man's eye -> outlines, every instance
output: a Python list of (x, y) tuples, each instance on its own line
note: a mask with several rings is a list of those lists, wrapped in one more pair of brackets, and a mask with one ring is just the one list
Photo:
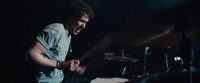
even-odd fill
[(84, 20), (80, 20), (80, 22), (86, 22)]

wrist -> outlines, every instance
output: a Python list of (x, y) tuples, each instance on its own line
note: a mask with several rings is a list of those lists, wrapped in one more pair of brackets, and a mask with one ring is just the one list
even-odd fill
[(61, 61), (57, 61), (56, 68), (58, 68), (60, 71), (63, 67), (63, 62)]

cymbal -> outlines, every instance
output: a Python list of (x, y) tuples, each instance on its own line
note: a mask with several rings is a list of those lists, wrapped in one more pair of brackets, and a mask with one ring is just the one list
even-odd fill
[[(104, 53), (105, 55), (105, 57), (112, 57), (117, 56), (121, 56), (121, 54), (119, 53), (113, 53), (109, 52), (111, 53)], [(129, 54), (124, 54), (124, 56), (128, 57), (132, 56)]]
[(184, 28), (185, 30), (186, 37), (191, 38), (191, 42), (192, 44), (200, 42), (199, 35), (199, 18), (193, 13), (196, 13), (196, 11), (192, 10), (194, 4), (189, 3), (187, 4), (181, 5), (179, 6), (161, 10), (157, 12), (141, 17), (138, 20), (130, 22), (123, 27), (115, 33), (115, 40), (119, 43), (125, 45), (123, 46), (140, 47), (175, 47), (179, 46), (179, 40), (182, 39), (183, 39), (182, 34), (182, 30), (180, 29)]
[(105, 60), (114, 61), (127, 62), (135, 63), (139, 61), (138, 59), (130, 58), (128, 58), (123, 56), (119, 56), (117, 57), (105, 58)]
[[(175, 24), (166, 25), (164, 24), (148, 24), (144, 26), (144, 25), (139, 26), (130, 28), (124, 28), (115, 33), (117, 34), (114, 35), (116, 36), (115, 39), (116, 41), (124, 45), (124, 46), (139, 47), (178, 47), (179, 45), (179, 40), (183, 38), (182, 35), (181, 31), (175, 31)], [(197, 28), (193, 28), (185, 31), (186, 37), (187, 37), (191, 38), (191, 42), (193, 43), (197, 43), (199, 42), (198, 35), (198, 30)]]
[(105, 57), (113, 57), (117, 54), (114, 53), (105, 53)]

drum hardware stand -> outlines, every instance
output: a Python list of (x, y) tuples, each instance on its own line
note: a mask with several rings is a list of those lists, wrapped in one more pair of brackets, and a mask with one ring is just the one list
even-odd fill
[(168, 61), (168, 56), (166, 52), (165, 54), (165, 58), (166, 68), (168, 69), (169, 68)]
[[(120, 58), (123, 58), (121, 59), (126, 58), (124, 52), (125, 51), (123, 47), (123, 44), (121, 50), (121, 54)], [(129, 16), (133, 16), (133, 13), (130, 13), (129, 15), (128, 13), (125, 24), (127, 26), (128, 25), (129, 17)], [(123, 69), (122, 73), (121, 74), (122, 77), (124, 75), (126, 70), (128, 66), (125, 66)], [(139, 18), (140, 17), (135, 18), (134, 16), (134, 20), (138, 20)], [(132, 65), (130, 62), (129, 66)]]
[[(125, 49), (124, 51), (123, 46), (122, 44), (121, 51), (121, 56), (119, 57), (124, 58), (125, 58), (124, 55), (124, 53)], [(121, 75), (122, 77), (125, 73), (127, 66), (125, 66), (122, 71)]]
[(148, 51), (149, 47), (145, 47), (144, 57), (143, 70), (143, 75), (147, 74), (146, 73), (146, 61), (148, 54), (149, 56)]
[(186, 38), (186, 36), (185, 32), (184, 27), (181, 27), (181, 31), (182, 33), (183, 39), (181, 39), (179, 40), (180, 48), (181, 55), (183, 59), (185, 66), (186, 67), (188, 76), (190, 83), (192, 83), (192, 73), (190, 67), (191, 53), (191, 46), (192, 48), (191, 39), (190, 38)]
[(123, 76), (125, 73), (125, 71), (127, 67), (126, 65), (122, 72), (121, 76)]
[[(124, 74), (127, 74), (128, 72), (128, 78), (132, 77), (131, 76), (131, 72), (130, 74), (131, 69), (130, 71), (130, 67), (132, 64), (130, 61), (129, 64), (125, 66), (122, 70), (121, 76), (123, 77)], [(125, 55), (124, 51), (125, 51), (123, 47), (123, 46), (122, 44), (121, 50), (121, 54), (120, 58), (124, 59), (123, 58), (125, 59), (126, 58)], [(127, 73), (126, 72), (127, 68), (129, 68), (128, 70), (129, 70)], [(136, 70), (135, 69), (135, 71), (136, 71)]]
[(124, 57), (124, 53), (125, 49), (124, 51), (123, 46), (122, 44), (121, 53), (121, 57)]

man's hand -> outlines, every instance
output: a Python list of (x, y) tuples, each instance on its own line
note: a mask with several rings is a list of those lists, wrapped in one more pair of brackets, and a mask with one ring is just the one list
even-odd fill
[(63, 69), (68, 69), (72, 72), (74, 72), (80, 75), (84, 74), (86, 69), (86, 66), (78, 66), (80, 65), (80, 61), (79, 60), (75, 60), (73, 59), (67, 62), (63, 62), (62, 65)]
[(73, 59), (67, 62), (63, 62), (62, 64), (62, 67), (65, 69), (69, 69), (71, 71), (75, 71), (78, 67), (80, 63), (80, 61), (79, 60), (75, 60)]
[(86, 69), (86, 66), (79, 66), (76, 70), (76, 72), (80, 75), (84, 74)]

